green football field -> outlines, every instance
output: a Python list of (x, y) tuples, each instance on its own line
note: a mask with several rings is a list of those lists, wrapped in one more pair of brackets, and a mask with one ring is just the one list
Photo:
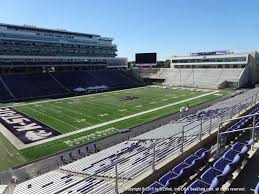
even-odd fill
[(0, 133), (0, 153), (2, 157), (0, 164), (0, 170), (6, 169), (18, 165), (53, 154), (66, 149), (94, 141), (119, 132), (118, 129), (123, 128), (129, 128), (167, 115), (178, 111), (183, 106), (194, 106), (214, 99), (231, 92), (231, 91), (222, 90), (218, 91), (206, 90), (182, 89), (155, 87), (149, 87), (138, 88), (98, 94), (67, 98), (55, 100), (50, 100), (14, 105), (12, 107), (57, 130), (67, 135), (56, 140), (20, 150), (18, 150)]

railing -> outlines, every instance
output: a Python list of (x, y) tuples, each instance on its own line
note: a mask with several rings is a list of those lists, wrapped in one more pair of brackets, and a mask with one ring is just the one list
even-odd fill
[[(114, 168), (114, 174), (111, 174), (110, 178), (114, 178), (115, 182), (115, 193), (119, 193), (119, 188), (121, 181), (124, 185), (125, 178), (129, 177), (129, 179), (134, 178), (143, 173), (149, 170), (156, 171), (156, 165), (160, 163), (164, 160), (175, 155), (178, 155), (184, 152), (184, 149), (188, 146), (194, 143), (199, 142), (207, 135), (208, 136), (212, 133), (212, 129), (214, 129), (222, 122), (232, 118), (239, 113), (255, 105), (259, 99), (257, 97), (258, 94), (255, 95), (247, 98), (236, 104), (231, 107), (227, 108), (223, 110), (219, 113), (209, 117), (203, 120), (201, 119), (192, 123), (190, 123), (182, 127), (182, 130), (178, 133), (172, 136), (172, 135), (167, 138), (152, 139), (148, 139), (138, 140), (139, 143), (149, 142), (148, 146), (143, 146), (139, 152), (135, 152), (140, 156), (144, 156), (143, 153), (147, 151), (147, 159), (143, 162), (139, 162), (135, 165), (131, 165), (131, 170), (120, 168), (119, 163), (120, 162), (117, 158), (118, 152), (113, 159), (111, 157), (111, 163)], [(164, 142), (168, 140), (168, 147), (163, 147)], [(37, 176), (38, 175), (45, 172), (37, 172)], [(95, 175), (100, 177), (101, 172)], [(131, 155), (126, 157), (132, 157)], [(126, 174), (130, 172), (130, 175)], [(122, 180), (119, 182), (120, 178)], [(102, 173), (105, 174), (105, 172)]]
[[(186, 137), (186, 135), (185, 134), (198, 128), (200, 129), (200, 130), (197, 135), (198, 141), (201, 141), (203, 136), (207, 134), (210, 135), (213, 128), (217, 127), (219, 123), (220, 123), (224, 120), (228, 120), (233, 118), (233, 116), (240, 112), (245, 110), (254, 105), (257, 103), (257, 95), (256, 93), (256, 97), (252, 96), (248, 98), (225, 110), (205, 120), (200, 120), (200, 123), (195, 125), (196, 126), (192, 126), (192, 124), (188, 124), (184, 126), (183, 127), (181, 135), (182, 135), (182, 144), (183, 146), (184, 137)], [(181, 154), (184, 150), (184, 149), (181, 145)]]
[[(182, 131), (181, 132), (167, 138), (163, 138), (153, 139), (152, 148), (147, 148), (142, 151), (153, 149), (153, 153), (148, 156), (150, 156), (148, 161), (146, 161), (145, 169), (138, 169), (138, 173), (135, 174), (136, 176), (148, 170), (152, 169), (152, 171), (156, 171), (156, 165), (162, 161), (176, 154), (180, 154), (184, 152), (184, 148), (190, 145), (196, 141), (199, 142), (207, 135), (209, 136), (211, 134), (212, 130), (218, 127), (219, 123), (226, 122), (224, 121), (230, 120), (228, 121), (239, 119), (231, 119), (236, 115), (256, 105), (259, 99), (257, 98), (258, 94), (256, 94), (243, 100), (243, 101), (239, 102), (233, 106), (226, 109), (219, 113), (208, 118), (204, 120), (201, 119), (193, 124), (194, 123), (190, 123), (182, 127)], [(162, 153), (155, 150), (158, 145), (166, 139), (168, 140), (172, 139), (179, 142), (180, 139), (180, 149), (177, 145), (175, 149), (171, 149), (167, 152), (165, 152), (166, 157), (157, 156)], [(120, 176), (120, 170), (116, 165), (116, 173), (115, 179), (118, 179)], [(152, 141), (152, 139), (146, 139), (144, 140), (138, 140), (141, 141)], [(116, 188), (115, 191), (118, 192), (118, 188)], [(161, 151), (166, 151), (165, 149)]]
[[(251, 114), (235, 118), (227, 119), (220, 122), (219, 125), (217, 135), (217, 154), (219, 153), (220, 145), (220, 143), (221, 135), (225, 134), (229, 134), (243, 132), (248, 130), (252, 130), (251, 137), (251, 139), (255, 140), (255, 128), (257, 128), (256, 125), (256, 117), (257, 115), (258, 117), (259, 113), (253, 113), (255, 114)], [(220, 132), (222, 125), (224, 122), (228, 122), (241, 119), (243, 118), (247, 118), (248, 117), (253, 117), (253, 125), (250, 127), (248, 127), (240, 129), (229, 131)]]

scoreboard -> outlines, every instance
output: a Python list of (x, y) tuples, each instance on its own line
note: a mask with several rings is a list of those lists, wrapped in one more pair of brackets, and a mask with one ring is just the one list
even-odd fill
[(136, 53), (135, 57), (136, 65), (139, 66), (152, 66), (156, 65), (157, 61), (157, 53)]

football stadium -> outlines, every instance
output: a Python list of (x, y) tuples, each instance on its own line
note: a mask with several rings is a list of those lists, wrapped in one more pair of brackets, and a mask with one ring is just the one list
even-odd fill
[(96, 34), (32, 26), (0, 23), (0, 194), (81, 194), (108, 194), (131, 193), (148, 194), (171, 193), (183, 194), (220, 193), (259, 193), (258, 165), (259, 159), (258, 151), (259, 143), (259, 55), (258, 51), (237, 52), (226, 50), (192, 52), (183, 56), (172, 55), (169, 60), (169, 67), (158, 67), (157, 52), (135, 53), (134, 65), (130, 67), (127, 57), (118, 57), (117, 41), (112, 38)]

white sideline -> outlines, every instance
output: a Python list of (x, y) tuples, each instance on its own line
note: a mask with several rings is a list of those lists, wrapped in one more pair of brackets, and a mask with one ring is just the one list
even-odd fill
[[(118, 92), (118, 90), (117, 90), (113, 91), (110, 91), (102, 93), (85, 94), (85, 95), (65, 97), (64, 98), (52, 99), (42, 100), (34, 102), (26, 102), (14, 103), (8, 106), (12, 107), (28, 105), (33, 104), (38, 104), (50, 102), (57, 101), (61, 101), (65, 100), (81, 98), (90, 97), (90, 98), (94, 96), (103, 95), (114, 93)], [(127, 91), (139, 89), (149, 87), (151, 86), (142, 86), (144, 87), (132, 88), (119, 90), (120, 91)]]
[(179, 104), (193, 100), (206, 96), (213, 94), (218, 93), (218, 91), (214, 91), (209, 93), (208, 93), (197, 96), (187, 99), (183, 100), (173, 103), (169, 104), (159, 107), (148, 110), (134, 114), (116, 119), (105, 122), (91, 126), (74, 131), (57, 136), (42, 140), (34, 143), (28, 144), (18, 143), (20, 144), (15, 144), (14, 146), (19, 150), (31, 147), (37, 145), (38, 145), (51, 141), (66, 137), (77, 134), (83, 132), (93, 129), (101, 127), (107, 125), (115, 123), (121, 121), (125, 120), (139, 116), (156, 111), (173, 106)]
[[(83, 98), (87, 97), (92, 98), (94, 98), (94, 96), (102, 95), (106, 95), (110, 94), (115, 93), (115, 94), (122, 91), (126, 91), (137, 90), (143, 88), (156, 88), (153, 86), (142, 86), (144, 87), (131, 88), (119, 90), (105, 92), (103, 93), (98, 93), (88, 94), (77, 96), (67, 97), (55, 99), (50, 99), (42, 100), (34, 102), (26, 102), (12, 103), (5, 106), (0, 106), (3, 107), (12, 107), (28, 105), (33, 104), (38, 104), (50, 102), (56, 101), (60, 101), (72, 99)], [(210, 91), (214, 91), (216, 90), (200, 89), (195, 89), (197, 91), (203, 91), (205, 92)], [(193, 89), (188, 88), (178, 87), (177, 89), (189, 90), (191, 90), (192, 92)], [(170, 87), (168, 88), (175, 89), (176, 89), (175, 87)], [(165, 88), (165, 86), (163, 87), (156, 87), (159, 88)]]

